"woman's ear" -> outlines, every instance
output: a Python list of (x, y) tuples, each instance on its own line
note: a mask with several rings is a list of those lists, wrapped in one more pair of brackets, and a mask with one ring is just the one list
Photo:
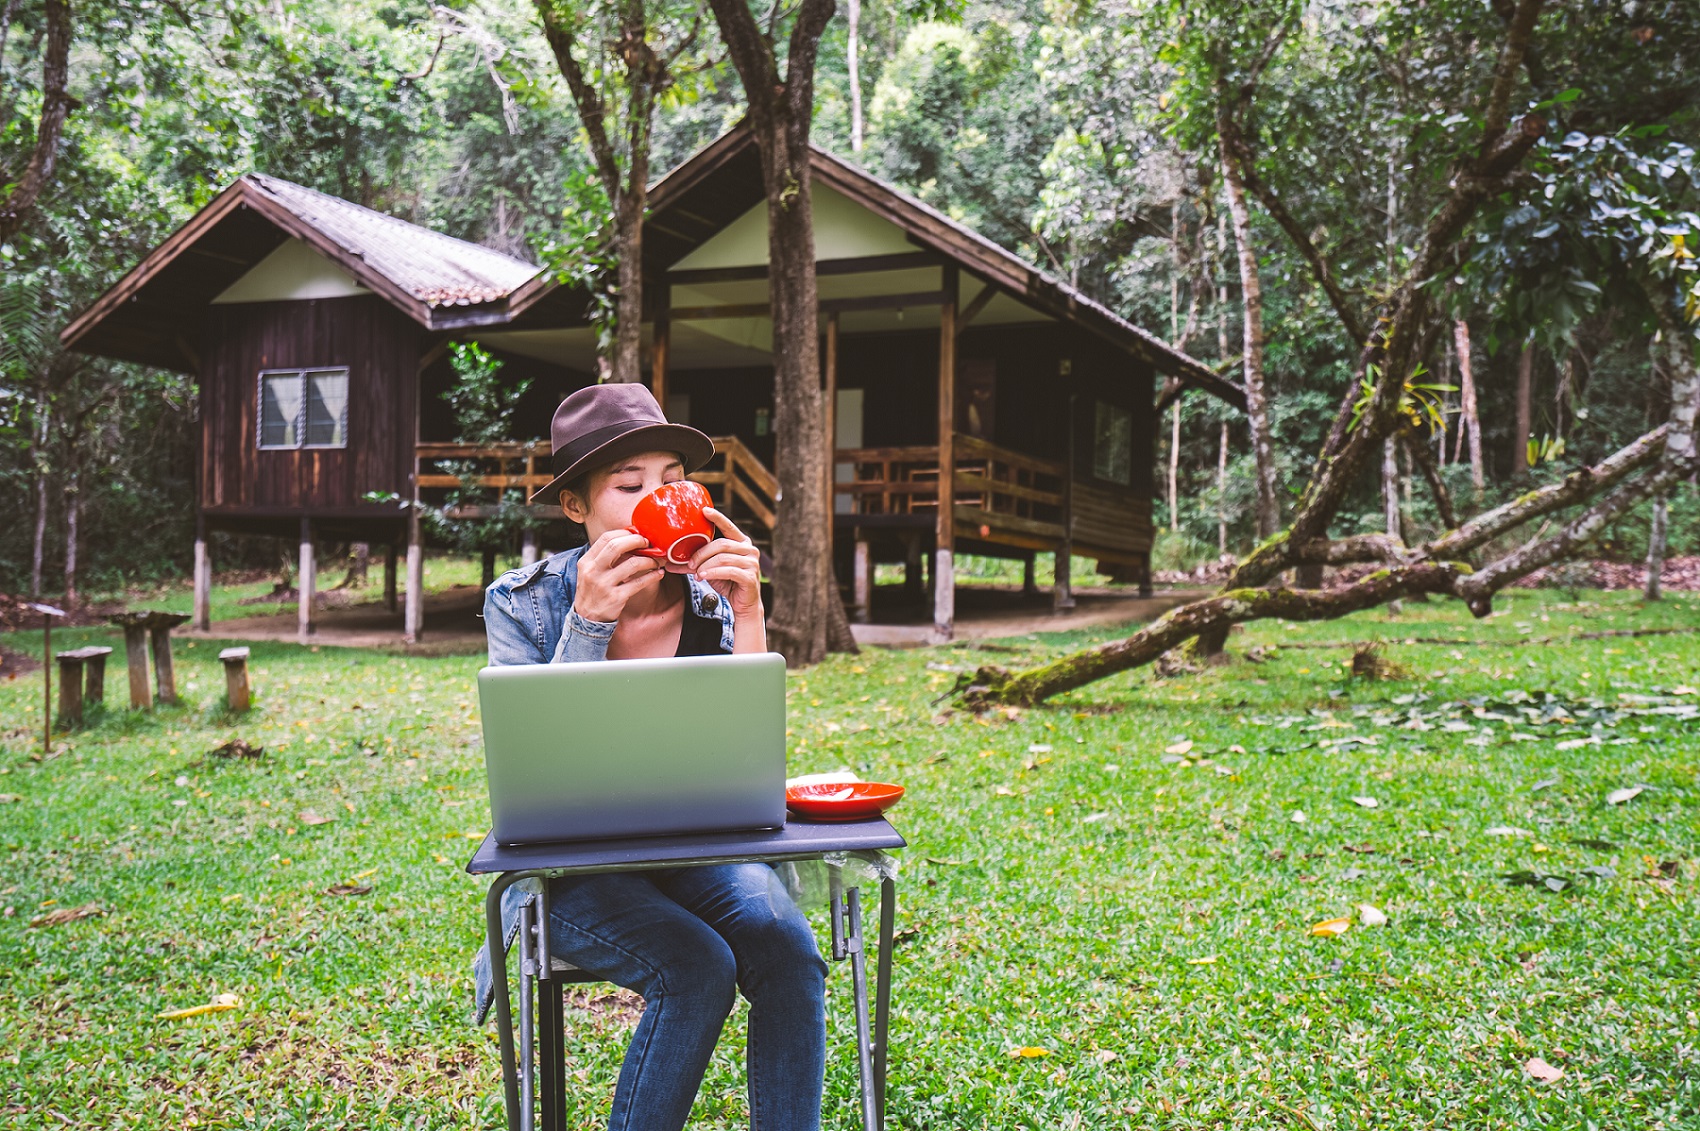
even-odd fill
[(568, 489), (563, 489), (558, 497), (564, 516), (574, 523), (582, 525), (588, 516), (588, 511), (583, 500), (574, 492)]

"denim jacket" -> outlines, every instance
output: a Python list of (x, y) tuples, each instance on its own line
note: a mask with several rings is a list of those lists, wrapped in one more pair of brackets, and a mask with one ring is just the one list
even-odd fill
[[(578, 562), (588, 547), (582, 546), (503, 574), (487, 589), (483, 614), (491, 666), (604, 660), (617, 623), (588, 620), (574, 609)], [(731, 608), (707, 583), (687, 575), (688, 595), (687, 614), (719, 623), (721, 651), (731, 654), (734, 643), (734, 623)], [(486, 942), (474, 960), (475, 1024), (483, 1024), (495, 994)], [(534, 883), (512, 885), (503, 895), (503, 945), (510, 948), (517, 934), (519, 908), (537, 892)]]

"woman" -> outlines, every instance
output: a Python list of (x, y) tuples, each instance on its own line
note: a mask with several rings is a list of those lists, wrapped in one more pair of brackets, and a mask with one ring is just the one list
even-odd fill
[[(770, 867), (756, 863), (572, 877), (551, 881), (548, 924), (550, 953), (641, 995), (647, 1004), (623, 1062), (609, 1122), (610, 1131), (682, 1129), (719, 1033), (740, 989), (751, 1004), (746, 1065), (754, 1131), (813, 1131), (819, 1124), (824, 1062), (824, 965), (809, 924)], [(502, 576), (488, 589), (484, 611), (491, 665), (757, 652), (766, 650), (757, 550), (727, 517), (711, 507), (704, 512), (720, 533), (682, 566), (672, 568), (636, 552), (649, 543), (626, 529), (638, 499), (704, 464), (714, 451), (707, 435), (666, 421), (653, 396), (642, 385), (610, 384), (579, 390), (563, 400), (552, 421), (555, 478), (532, 499), (558, 500), (565, 517), (584, 526), (588, 544)], [(480, 984), (480, 1013), (488, 1006), (488, 990)]]

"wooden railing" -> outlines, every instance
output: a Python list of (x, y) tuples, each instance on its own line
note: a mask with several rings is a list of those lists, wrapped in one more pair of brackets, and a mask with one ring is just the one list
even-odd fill
[[(551, 446), (548, 440), (491, 444), (425, 443), (416, 444), (417, 482), (419, 489), (455, 489), (465, 486), (493, 491), (518, 488), (528, 497), (555, 478), (551, 469)], [(707, 486), (716, 506), (736, 522), (747, 515), (766, 529), (749, 534), (770, 534), (775, 524), (775, 508), (779, 489), (776, 477), (736, 436), (712, 437), (716, 452), (709, 464), (688, 477)], [(466, 461), (477, 465), (466, 481), (435, 466), (440, 461)], [(483, 508), (474, 504), (462, 504), (461, 517), (478, 517)]]
[[(955, 488), (953, 497), (959, 524), (1014, 526), (1038, 535), (1061, 535), (1064, 504), (1065, 466), (1004, 448), (959, 432), (954, 438)], [(835, 494), (852, 498), (851, 514), (863, 515), (935, 514), (938, 504), (938, 448), (933, 446), (843, 449), (835, 453), (835, 463), (851, 467), (850, 480), (835, 483)]]

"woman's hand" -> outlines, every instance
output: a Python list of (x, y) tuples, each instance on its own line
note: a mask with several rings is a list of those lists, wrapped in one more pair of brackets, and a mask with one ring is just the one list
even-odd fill
[(579, 559), (574, 608), (586, 621), (617, 622), (629, 601), (639, 594), (652, 591), (666, 573), (660, 562), (634, 552), (650, 545), (644, 537), (623, 529), (612, 529), (603, 533)]
[(759, 576), (760, 566), (758, 550), (728, 517), (713, 507), (704, 507), (703, 513), (722, 535), (706, 544), (692, 556), (686, 571), (707, 583), (723, 598), (730, 602), (735, 621), (762, 614)]

